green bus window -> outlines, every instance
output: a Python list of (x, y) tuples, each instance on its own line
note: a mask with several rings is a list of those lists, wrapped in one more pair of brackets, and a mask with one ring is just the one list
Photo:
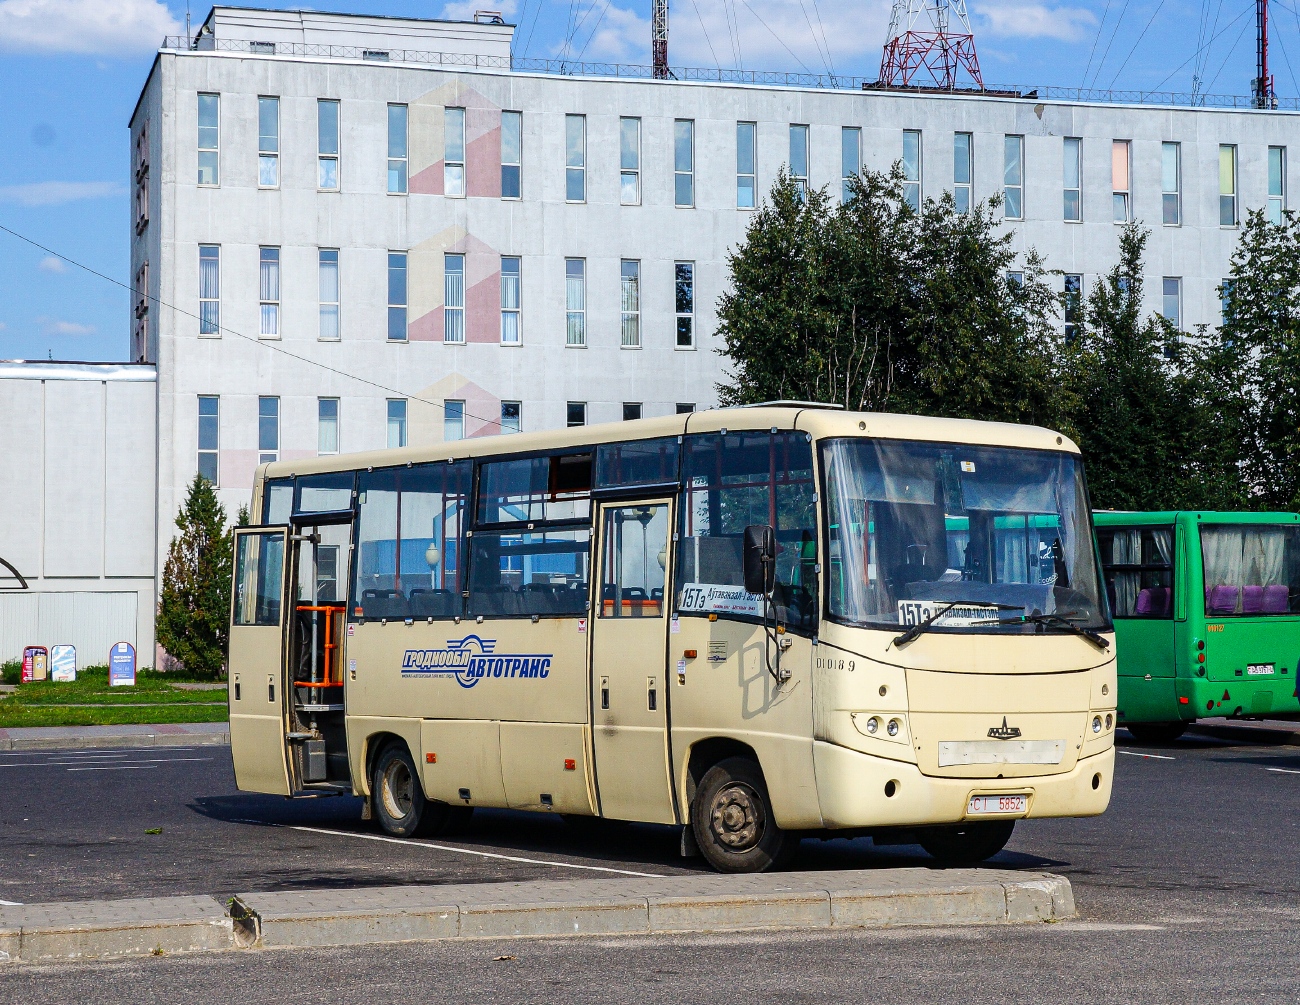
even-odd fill
[(1202, 525), (1200, 529), (1203, 560), (1205, 613), (1208, 617), (1281, 615), (1300, 613), (1300, 525), (1241, 524), (1237, 525)]
[(1176, 605), (1173, 566), (1174, 528), (1170, 526), (1157, 527), (1099, 527), (1096, 531), (1108, 597), (1114, 618), (1173, 619)]

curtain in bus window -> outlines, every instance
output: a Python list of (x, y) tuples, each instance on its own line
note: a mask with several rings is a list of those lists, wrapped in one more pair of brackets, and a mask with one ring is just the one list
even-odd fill
[(1206, 612), (1208, 616), (1285, 614), (1300, 611), (1300, 525), (1235, 525), (1201, 526), (1201, 537), (1204, 568)]
[(500, 532), (476, 531), (470, 541), (470, 564), (468, 614), (472, 616), (499, 617), (580, 615), (588, 609), (589, 529), (570, 529), (526, 532)]
[(1284, 582), (1285, 547), (1287, 534), (1284, 530), (1261, 527), (1248, 527), (1243, 530), (1243, 585), (1266, 585)]
[(676, 588), (677, 610), (689, 613), (719, 613), (759, 617), (762, 599), (743, 592), (742, 544), (746, 526), (772, 524), (776, 532), (778, 551), (774, 600), (778, 618), (791, 627), (810, 629), (816, 622), (815, 586), (817, 557), (815, 504), (811, 449), (805, 433), (746, 433), (687, 436), (683, 454), (681, 528)]
[(1210, 616), (1236, 613), (1239, 609), (1244, 563), (1242, 532), (1239, 527), (1215, 527), (1201, 526), (1201, 538), (1203, 558), (1206, 614)]
[[(1130, 571), (1118, 571), (1114, 572), (1114, 615), (1121, 617), (1129, 617), (1134, 614), (1140, 586), (1140, 572), (1136, 570)], [(1113, 540), (1112, 565), (1141, 565), (1141, 529), (1116, 529)]]

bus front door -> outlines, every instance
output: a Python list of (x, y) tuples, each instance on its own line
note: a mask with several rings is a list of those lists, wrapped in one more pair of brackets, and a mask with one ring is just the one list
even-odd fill
[(291, 791), (286, 753), (286, 700), (284, 685), (284, 646), (286, 630), (285, 561), (289, 531), (287, 526), (235, 529), (231, 616), (229, 628), (228, 683), (231, 746), (237, 785), (240, 790), (289, 795)]
[(666, 593), (672, 507), (668, 499), (641, 503), (603, 505), (599, 515), (599, 587), (591, 624), (592, 640), (591, 682), (595, 773), (602, 817), (660, 823), (677, 823), (671, 778), (668, 729), (667, 644), (668, 623)]

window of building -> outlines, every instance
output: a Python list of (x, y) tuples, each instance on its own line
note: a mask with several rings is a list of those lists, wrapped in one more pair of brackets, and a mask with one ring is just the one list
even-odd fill
[(215, 486), (219, 484), (219, 396), (202, 396), (198, 396), (198, 446), (197, 463), (198, 473)]
[(689, 414), (695, 412), (695, 403), (686, 403), (678, 402), (676, 405), (676, 414)]
[(340, 188), (339, 160), (340, 147), (339, 136), (339, 100), (318, 99), (318, 186), (321, 190), (336, 191)]
[(622, 260), (620, 273), (621, 277), (620, 294), (621, 322), (621, 346), (625, 348), (639, 347), (641, 343), (640, 320), (640, 262), (633, 260)]
[(199, 245), (199, 295), (200, 335), (213, 336), (220, 336), (220, 248), (216, 245)]
[(566, 115), (566, 202), (585, 202), (585, 116), (577, 114)]
[(318, 454), (323, 455), (339, 454), (339, 413), (340, 399), (332, 398), (318, 398)]
[(1078, 326), (1080, 311), (1082, 304), (1082, 275), (1068, 274), (1064, 276), (1063, 291), (1064, 334), (1067, 342), (1071, 342), (1078, 337)]
[(265, 188), (273, 188), (279, 185), (279, 97), (258, 96), (259, 139), (258, 144), (258, 186)]
[(968, 213), (972, 204), (973, 166), (973, 137), (971, 133), (957, 132), (954, 135), (954, 168), (953, 187), (954, 203), (957, 213)]
[(445, 399), (443, 404), (444, 420), (443, 437), (444, 441), (454, 441), (464, 439), (465, 401), (461, 400)]
[(682, 208), (690, 208), (694, 206), (694, 136), (695, 124), (693, 120), (677, 119), (674, 124), (674, 186), (675, 206)]
[(804, 124), (791, 124), (789, 128), (789, 165), (791, 178), (797, 186), (801, 197), (806, 198), (808, 188), (809, 172), (809, 127)]
[(280, 248), (262, 247), (259, 251), (259, 279), (260, 333), (261, 337), (279, 337), (280, 273)]
[(518, 111), (503, 111), (501, 119), (501, 194), (504, 199), (521, 199), (522, 131), (522, 113)]
[(521, 299), (521, 258), (515, 257), (503, 256), (501, 260), (501, 343), (507, 345), (517, 345), (521, 343), (520, 307)]
[(756, 202), (756, 122), (738, 122), (736, 134), (737, 157), (736, 161), (737, 181), (736, 206), (741, 209), (755, 209)]
[(694, 305), (694, 262), (676, 262), (675, 267), (675, 282), (676, 348), (693, 348), (695, 344)]
[(1167, 226), (1181, 226), (1181, 155), (1180, 144), (1176, 142), (1163, 142), (1162, 147), (1162, 223)]
[(1221, 316), (1224, 323), (1228, 322), (1232, 316), (1232, 300), (1235, 281), (1230, 278), (1223, 279), (1218, 291), (1221, 305)]
[(566, 346), (585, 346), (585, 260), (577, 258), (565, 259), (566, 279)]
[(902, 147), (903, 193), (905, 201), (913, 210), (920, 211), (922, 196), (922, 159), (921, 130), (903, 130)]
[(198, 174), (197, 183), (201, 186), (217, 186), (219, 182), (219, 94), (201, 93), (198, 96), (198, 137), (197, 141), (198, 153)]
[(1019, 220), (1024, 218), (1024, 137), (1020, 135), (1005, 135), (1004, 140), (1004, 219)]
[(519, 433), (522, 429), (522, 404), (518, 401), (501, 401), (501, 412), (500, 429), (502, 434)]
[(148, 350), (147, 344), (149, 307), (148, 286), (149, 267), (147, 259), (136, 272), (133, 289), (134, 295), (132, 341), (132, 359), (137, 362), (142, 362), (146, 358)]
[(1220, 144), (1219, 149), (1219, 207), (1220, 225), (1229, 227), (1236, 226), (1238, 218), (1237, 213), (1237, 146), (1229, 144)]
[(861, 173), (861, 129), (857, 127), (841, 127), (841, 173), (842, 177), (841, 198), (843, 203), (848, 203), (852, 199), (851, 181)]
[(620, 200), (623, 205), (639, 205), (641, 201), (640, 172), (641, 148), (641, 119), (636, 117), (621, 117), (620, 122)]
[(465, 109), (452, 107), (444, 108), (444, 195), (448, 197), (462, 197), (466, 195), (465, 178)]
[(444, 341), (448, 343), (465, 343), (465, 256), (460, 254), (444, 254)]
[(624, 402), (622, 406), (622, 415), (623, 421), (630, 421), (642, 418), (642, 403)]
[(1112, 140), (1112, 172), (1113, 218), (1115, 223), (1127, 223), (1131, 218), (1131, 145), (1129, 140)]
[(1268, 194), (1267, 217), (1271, 223), (1281, 225), (1283, 217), (1283, 212), (1286, 207), (1286, 148), (1281, 146), (1270, 146), (1268, 150)]
[(1181, 295), (1182, 291), (1181, 278), (1173, 277), (1162, 277), (1162, 314), (1175, 329), (1181, 330)]
[(1007, 274), (1007, 281), (1017, 287), (1023, 286), (1024, 282), (1024, 275), (1023, 271), (1009, 271)]
[(332, 341), (340, 339), (339, 310), (339, 251), (335, 249), (319, 249), (319, 310), (320, 332), (318, 337), (322, 340)]
[(1077, 137), (1065, 137), (1063, 141), (1063, 219), (1067, 222), (1082, 222), (1082, 139)]
[(571, 401), (567, 403), (566, 416), (566, 423), (568, 427), (583, 426), (586, 424), (586, 418), (587, 406), (586, 402), (575, 402)]
[(388, 136), (387, 191), (391, 194), (406, 194), (408, 190), (408, 106), (404, 104), (389, 104), (387, 108), (388, 112)]
[(142, 121), (134, 141), (133, 158), (134, 199), (133, 203), (135, 232), (140, 235), (148, 224), (149, 202), (149, 158), (148, 119)]
[(407, 401), (403, 399), (387, 399), (387, 447), (392, 448), (406, 447), (407, 443)]
[(280, 398), (273, 396), (260, 396), (259, 400), (259, 417), (258, 434), (259, 464), (269, 463), (277, 461), (280, 447)]
[(392, 341), (407, 341), (407, 254), (402, 252), (389, 252), (388, 257), (388, 339)]

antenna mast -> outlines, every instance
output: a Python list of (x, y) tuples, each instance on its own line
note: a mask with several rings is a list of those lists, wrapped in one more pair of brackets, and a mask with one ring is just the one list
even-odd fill
[(964, 69), (977, 87), (984, 89), (965, 0), (894, 0), (888, 36), (882, 56), (879, 83), (884, 86), (920, 86), (952, 90), (956, 88), (958, 72)]
[(1268, 0), (1256, 0), (1257, 42), (1257, 78), (1251, 82), (1254, 101), (1254, 107), (1258, 109), (1276, 109), (1276, 94), (1274, 88), (1274, 77), (1269, 73), (1268, 60)]
[(653, 75), (655, 79), (669, 79), (672, 75), (668, 66), (668, 37), (669, 17), (668, 0), (652, 0), (652, 55)]

